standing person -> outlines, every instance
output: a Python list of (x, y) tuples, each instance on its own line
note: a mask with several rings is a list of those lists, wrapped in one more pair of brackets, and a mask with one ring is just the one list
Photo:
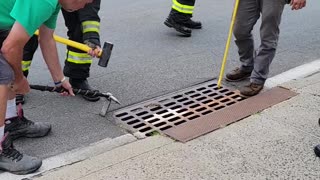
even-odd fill
[[(280, 30), (279, 29), (281, 18), (284, 7), (288, 0), (240, 0), (238, 11), (235, 22), (234, 30), (235, 42), (238, 48), (238, 52), (240, 57), (241, 66), (226, 74), (226, 81), (240, 81), (250, 77), (250, 84), (245, 86), (244, 88), (240, 90), (241, 94), (247, 96), (253, 96), (259, 93), (263, 88), (268, 75), (270, 65), (275, 55), (279, 37)], [(253, 28), (260, 16), (261, 16), (261, 20), (260, 33), (261, 43), (254, 57), (254, 43), (252, 33)], [(290, 3), (292, 10), (298, 10), (306, 6), (306, 0), (292, 0)]]
[(199, 29), (203, 28), (201, 22), (191, 20), (192, 17), (195, 3), (195, 0), (172, 0), (172, 7), (168, 17), (165, 21), (164, 23), (166, 26), (174, 28), (177, 32), (181, 33), (185, 36), (190, 38), (192, 31), (191, 29)]
[[(41, 159), (22, 154), (13, 147), (10, 133), (18, 137), (24, 136), (29, 137), (36, 137), (44, 135), (40, 125), (28, 120), (20, 112), (20, 118), (13, 119), (6, 121), (9, 116), (18, 115), (13, 104), (16, 93), (25, 94), (30, 90), (29, 84), (22, 72), (22, 63), (23, 49), (36, 30), (39, 29), (40, 35), (40, 45), (44, 58), (55, 84), (61, 86), (66, 89), (65, 95), (69, 94), (74, 96), (70, 83), (65, 78), (59, 62), (56, 44), (53, 38), (53, 35), (56, 24), (57, 16), (61, 6), (69, 11), (74, 11), (84, 7), (85, 5), (93, 0), (35, 0), (29, 1), (7, 0), (0, 0), (0, 44), (1, 48), (0, 53), (0, 169), (17, 174), (27, 174), (35, 171), (40, 167), (42, 163)], [(48, 131), (51, 129), (45, 129)]]
[[(100, 18), (98, 14), (100, 9), (101, 0), (93, 0), (93, 2), (88, 4), (83, 8), (76, 11), (70, 12), (62, 8), (62, 11), (66, 26), (68, 30), (68, 35), (69, 39), (81, 43), (85, 43), (90, 47), (97, 50), (88, 54), (88, 53), (69, 46), (67, 46), (67, 50), (65, 63), (64, 70), (64, 75), (68, 77), (71, 84), (73, 88), (87, 90), (97, 91), (92, 88), (89, 84), (87, 79), (89, 76), (90, 71), (90, 67), (92, 63), (92, 57), (98, 56), (94, 53), (99, 51), (100, 47)], [(24, 50), (24, 54), (22, 63), (24, 76), (27, 77), (29, 73), (29, 71), (34, 54), (37, 49), (38, 45), (38, 36), (33, 36), (25, 47)], [(99, 100), (101, 98), (99, 96), (95, 96), (83, 95), (82, 97), (87, 100), (94, 102)], [(25, 100), (23, 95), (18, 94), (16, 98), (16, 102), (17, 104), (21, 103), (24, 104)]]

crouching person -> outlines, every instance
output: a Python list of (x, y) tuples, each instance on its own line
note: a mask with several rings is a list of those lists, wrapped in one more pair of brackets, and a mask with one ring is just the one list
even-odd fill
[(27, 79), (23, 75), (21, 62), (23, 54), (23, 48), (30, 39), (36, 30), (39, 29), (40, 35), (39, 43), (45, 60), (53, 80), (55, 84), (59, 84), (66, 90), (65, 94), (74, 95), (70, 83), (65, 78), (61, 66), (59, 62), (56, 44), (53, 38), (53, 33), (56, 26), (57, 17), (61, 7), (69, 11), (74, 11), (84, 7), (88, 3), (92, 2), (92, 0), (38, 0), (28, 1), (6, 0), (0, 0), (0, 92), (0, 169), (17, 174), (24, 174), (31, 173), (39, 169), (42, 163), (41, 159), (22, 154), (13, 147), (12, 140), (21, 136), (30, 137), (39, 137), (44, 136), (49, 133), (51, 126), (45, 123), (35, 123), (29, 120), (24, 117), (21, 109), (17, 113), (15, 105), (15, 97), (17, 93), (22, 94), (27, 93), (30, 89)]

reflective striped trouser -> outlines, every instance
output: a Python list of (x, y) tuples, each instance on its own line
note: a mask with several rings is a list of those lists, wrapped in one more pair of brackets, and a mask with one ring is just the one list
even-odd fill
[(172, 0), (172, 9), (184, 14), (188, 14), (192, 15), (193, 13), (194, 8), (195, 0)]
[(38, 36), (34, 35), (35, 36), (32, 36), (25, 46), (24, 49), (23, 53), (22, 68), (24, 76), (26, 77), (28, 76), (31, 65), (31, 64), (34, 54), (36, 51), (38, 47)]
[[(66, 60), (65, 61), (64, 72), (65, 76), (72, 78), (79, 79), (84, 79), (89, 77), (90, 67), (90, 66), (92, 62), (92, 57), (85, 52), (69, 46), (67, 46)], [(80, 21), (78, 16), (77, 11), (73, 12), (68, 12), (62, 9), (63, 16), (65, 20), (65, 24), (68, 29), (68, 35), (69, 39), (80, 43), (83, 43), (83, 38), (82, 25)]]

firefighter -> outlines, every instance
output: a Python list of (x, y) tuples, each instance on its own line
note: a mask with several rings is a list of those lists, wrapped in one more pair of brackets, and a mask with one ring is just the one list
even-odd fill
[(203, 28), (201, 22), (191, 20), (194, 8), (195, 0), (171, 0), (173, 1), (171, 10), (168, 17), (165, 21), (164, 24), (169, 27), (174, 29), (178, 32), (183, 34), (184, 36), (189, 37), (191, 36), (192, 30), (190, 29), (199, 29)]
[[(99, 34), (100, 24), (100, 19), (98, 13), (100, 9), (101, 0), (95, 0), (91, 3), (86, 5), (84, 8), (74, 12), (69, 12), (63, 9), (62, 10), (63, 16), (65, 20), (65, 24), (68, 29), (68, 35), (69, 39), (78, 42), (87, 44), (90, 47), (94, 49), (96, 48), (100, 48), (100, 38)], [(69, 46), (67, 48), (66, 62), (65, 60), (64, 72), (65, 76), (69, 77), (69, 80), (73, 88), (97, 91), (91, 88), (89, 84), (87, 79), (89, 76), (90, 68), (92, 61), (92, 54), (90, 55), (87, 53)], [(83, 98), (89, 101), (97, 101), (101, 98), (97, 96), (91, 96), (83, 95)]]
[[(80, 43), (84, 43), (94, 49), (100, 49), (100, 38), (99, 34), (100, 20), (98, 13), (100, 9), (101, 0), (93, 0), (93, 2), (88, 4), (83, 8), (77, 11), (70, 12), (62, 8), (62, 12), (65, 22), (65, 24), (68, 30), (67, 34), (69, 39)], [(97, 91), (97, 90), (92, 89), (88, 82), (87, 78), (89, 77), (90, 68), (92, 61), (92, 57), (96, 55), (93, 53), (89, 54), (87, 53), (69, 46), (67, 46), (67, 50), (64, 69), (64, 75), (68, 77), (71, 84), (73, 88), (88, 90)], [(38, 36), (33, 36), (24, 49), (24, 54), (22, 64), (23, 72), (26, 77), (28, 76), (31, 63), (34, 54), (38, 46)], [(83, 95), (83, 98), (89, 101), (98, 101), (101, 97), (93, 96)], [(23, 95), (17, 95), (16, 100), (17, 104), (21, 103), (23, 104), (25, 100)]]

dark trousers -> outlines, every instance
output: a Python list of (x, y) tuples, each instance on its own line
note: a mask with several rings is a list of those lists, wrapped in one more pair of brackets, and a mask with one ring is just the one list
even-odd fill
[[(266, 80), (269, 73), (269, 68), (272, 61), (275, 55), (279, 37), (280, 30), (279, 27), (281, 20), (282, 13), (287, 0), (245, 0), (240, 2), (238, 12), (236, 18), (234, 29), (235, 42), (238, 48), (238, 52), (240, 57), (241, 64), (241, 69), (248, 72), (252, 70), (251, 78), (251, 82), (258, 84), (263, 84)], [(252, 29), (261, 15), (260, 37), (261, 43), (254, 57), (254, 42), (252, 34)]]
[[(68, 12), (62, 9), (62, 13), (65, 20), (65, 24), (68, 29), (67, 36), (68, 34), (69, 39), (80, 43), (83, 43), (83, 39), (82, 26), (80, 20), (79, 21), (78, 11), (72, 12)], [(64, 72), (65, 76), (72, 78), (81, 79), (83, 79), (89, 77), (89, 74), (91, 63), (82, 64), (78, 64), (67, 61), (65, 61)], [(67, 47), (67, 51), (70, 51), (80, 53), (87, 53), (72, 47), (68, 46)], [(68, 52), (67, 55), (68, 57)]]
[(195, 0), (172, 0), (172, 6), (171, 13), (174, 14), (176, 13), (181, 14), (185, 14), (192, 15), (193, 13), (194, 8)]

